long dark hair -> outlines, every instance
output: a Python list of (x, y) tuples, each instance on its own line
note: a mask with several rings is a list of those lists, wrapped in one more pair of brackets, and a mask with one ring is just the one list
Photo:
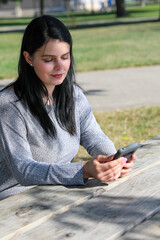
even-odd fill
[(70, 54), (71, 62), (69, 70), (67, 75), (62, 84), (56, 86), (53, 93), (53, 97), (55, 106), (55, 115), (57, 120), (61, 127), (67, 131), (72, 135), (76, 135), (75, 117), (74, 92), (73, 86), (75, 82), (73, 63), (72, 44), (72, 38), (68, 30), (64, 24), (56, 18), (48, 15), (46, 15), (33, 19), (26, 29), (23, 36), (21, 49), (19, 61), (18, 70), (19, 75), (17, 79), (13, 84), (15, 92), (19, 100), (21, 100), (28, 104), (28, 106), (31, 112), (39, 121), (42, 127), (49, 136), (56, 137), (56, 130), (54, 124), (49, 117), (42, 99), (42, 95), (48, 97), (48, 92), (46, 88), (40, 79), (39, 79), (34, 70), (26, 61), (23, 55), (23, 52), (26, 51), (32, 56), (36, 51), (38, 49), (48, 42), (50, 38), (66, 42), (70, 45)]

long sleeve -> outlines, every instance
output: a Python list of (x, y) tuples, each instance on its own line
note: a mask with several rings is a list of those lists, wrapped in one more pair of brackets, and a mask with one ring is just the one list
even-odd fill
[(53, 185), (57, 184), (68, 185), (81, 185), (85, 184), (83, 177), (83, 162), (72, 162), (78, 151), (80, 144), (86, 148), (90, 155), (95, 156), (99, 154), (103, 154), (110, 155), (116, 152), (114, 145), (110, 139), (104, 134), (93, 115), (90, 107), (86, 98), (82, 92), (78, 87), (75, 87), (75, 114), (77, 135), (73, 136), (59, 126), (54, 114), (54, 110), (49, 107), (47, 110), (49, 115), (54, 122), (57, 132), (57, 138), (52, 138), (47, 135), (36, 118), (31, 114), (27, 106), (23, 105), (21, 101), (17, 101), (17, 98), (13, 91), (7, 90), (0, 93), (0, 195), (0, 199), (4, 197), (12, 195), (25, 190), (22, 186), (45, 185), (49, 184)]
[(111, 155), (116, 153), (116, 150), (112, 141), (104, 134), (96, 120), (91, 110), (91, 108), (85, 96), (82, 92), (83, 91), (79, 90), (79, 98), (78, 103), (79, 101), (79, 107), (80, 111), (79, 112), (80, 118), (81, 138), (80, 136), (81, 141), (81, 145), (87, 150), (90, 155), (95, 156), (102, 154), (107, 155)]
[[(24, 117), (17, 107), (10, 103), (7, 106), (1, 105), (0, 110), (0, 117), (1, 115), (0, 124), (0, 144), (1, 164), (4, 158), (8, 168), (18, 183), (25, 186), (30, 185), (52, 184), (73, 185), (84, 184), (83, 179), (83, 175), (82, 162), (76, 163), (72, 163), (67, 160), (66, 162), (62, 163), (49, 163), (45, 162), (38, 162), (39, 159), (34, 159), (31, 151), (29, 143), (27, 137), (28, 134), (26, 124)], [(51, 161), (55, 162), (54, 161), (54, 154), (53, 156)], [(43, 141), (39, 144), (43, 145)], [(37, 145), (34, 142), (33, 145)], [(47, 151), (45, 154), (47, 155)], [(36, 128), (35, 133), (36, 135)]]

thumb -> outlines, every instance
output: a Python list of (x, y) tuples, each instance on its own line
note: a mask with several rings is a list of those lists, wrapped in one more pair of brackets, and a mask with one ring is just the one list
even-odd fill
[(114, 159), (114, 155), (111, 155), (107, 157), (107, 161), (109, 162), (113, 160)]
[(99, 163), (103, 163), (107, 162), (112, 161), (114, 156), (113, 155), (109, 156), (102, 155), (98, 155), (97, 158), (97, 159)]

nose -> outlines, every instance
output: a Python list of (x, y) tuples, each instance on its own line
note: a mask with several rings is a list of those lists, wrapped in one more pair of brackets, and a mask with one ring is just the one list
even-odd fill
[(61, 60), (59, 59), (57, 59), (55, 65), (55, 70), (59, 70), (63, 69), (63, 64)]

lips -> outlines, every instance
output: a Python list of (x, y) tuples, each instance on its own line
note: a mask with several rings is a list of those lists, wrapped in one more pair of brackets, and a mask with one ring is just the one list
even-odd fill
[(62, 74), (56, 74), (51, 76), (53, 76), (53, 77), (58, 79), (62, 77), (64, 75)]

